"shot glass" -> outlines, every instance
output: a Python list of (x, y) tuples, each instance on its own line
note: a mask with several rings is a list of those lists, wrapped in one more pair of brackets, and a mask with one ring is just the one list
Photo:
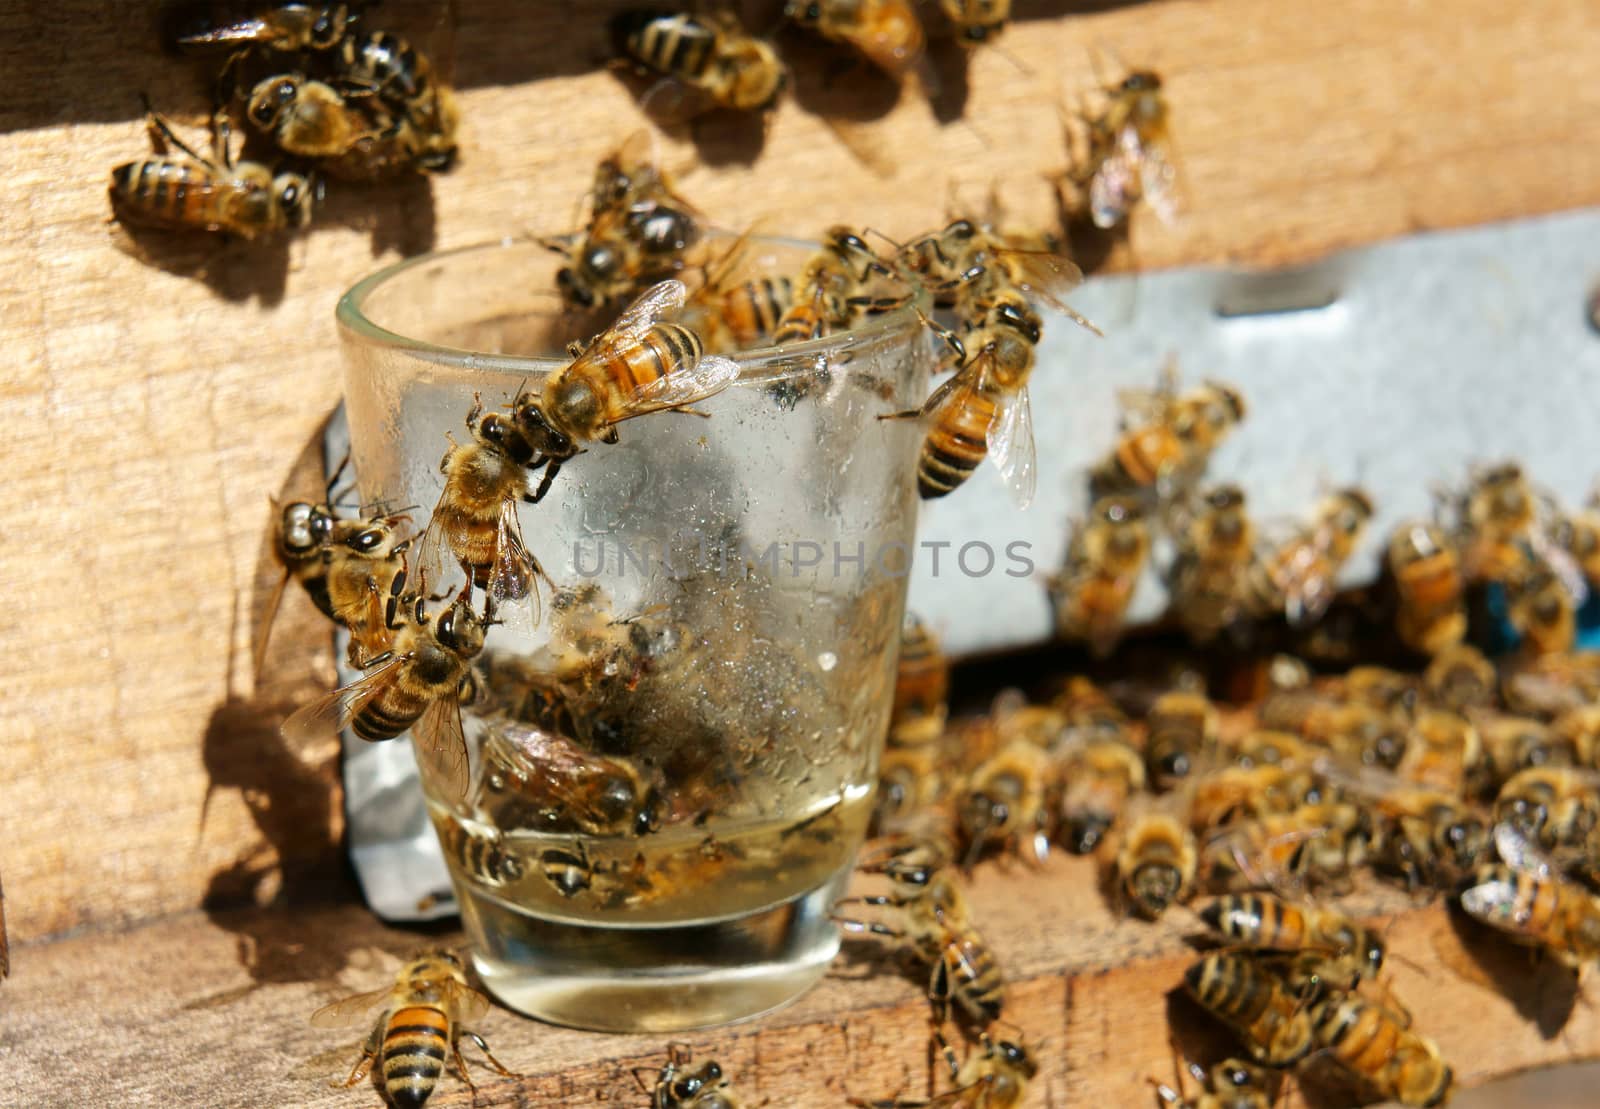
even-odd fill
[[(538, 587), (540, 617), (493, 626), (461, 701), (472, 766), (466, 799), (451, 797), (424, 773), (421, 784), (454, 883), (476, 968), (486, 986), (509, 1007), (556, 1023), (612, 1031), (675, 1031), (751, 1017), (792, 1000), (823, 974), (839, 944), (829, 910), (844, 888), (867, 825), (890, 700), (918, 503), (913, 470), (920, 437), (915, 423), (876, 418), (922, 400), (935, 357), (928, 334), (910, 308), (872, 318), (864, 328), (806, 343), (741, 351), (736, 383), (686, 413), (662, 411), (619, 423), (620, 442), (595, 444), (565, 465), (543, 501), (518, 507), (522, 536), (555, 585)], [(468, 442), (464, 419), (476, 396), (491, 410), (565, 366), (564, 340), (598, 328), (563, 312), (551, 295), (556, 257), (538, 244), (511, 241), (412, 258), (359, 282), (338, 304), (352, 457), (364, 501), (430, 507), (439, 499), (447, 432)], [(759, 240), (746, 246), (749, 271), (793, 272), (807, 252), (803, 244)]]

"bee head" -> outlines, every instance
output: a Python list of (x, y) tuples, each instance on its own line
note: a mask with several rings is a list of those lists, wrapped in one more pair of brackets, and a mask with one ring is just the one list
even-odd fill
[(481, 416), (473, 430), (474, 438), (482, 445), (507, 457), (519, 465), (525, 465), (531, 462), (536, 451), (523, 434), (515, 420), (495, 411)]
[(327, 543), (331, 535), (333, 518), (319, 507), (305, 502), (294, 502), (285, 506), (282, 513), (280, 541), (285, 552), (291, 555), (304, 557)]
[(444, 648), (465, 657), (473, 657), (481, 651), (485, 636), (485, 625), (470, 608), (470, 589), (464, 589), (454, 602), (436, 617), (434, 623), (434, 636)]
[(1132, 94), (1140, 94), (1160, 91), (1162, 84), (1160, 76), (1151, 71), (1132, 71), (1124, 78), (1119, 87), (1122, 92)]
[(281, 75), (263, 80), (253, 90), (246, 113), (252, 124), (262, 131), (269, 131), (276, 127), (282, 114), (298, 99), (305, 79), (296, 75)]
[(308, 46), (314, 50), (327, 50), (335, 46), (344, 38), (346, 31), (353, 21), (345, 5), (325, 6), (313, 24), (309, 33)]
[(553, 425), (544, 409), (542, 400), (532, 395), (523, 395), (513, 404), (512, 422), (532, 455), (562, 458), (572, 457), (577, 451), (571, 438)]
[(596, 305), (597, 299), (592, 290), (585, 285), (579, 278), (576, 271), (570, 267), (561, 267), (556, 276), (556, 282), (564, 300), (573, 305), (584, 308), (591, 308)]
[(1011, 1067), (1020, 1071), (1028, 1077), (1033, 1077), (1037, 1071), (1037, 1063), (1024, 1047), (1010, 1041), (1000, 1041), (995, 1047), (995, 1054)]
[(314, 181), (299, 173), (285, 172), (276, 176), (273, 181), (273, 191), (274, 199), (288, 227), (297, 229), (309, 226), (315, 209), (322, 199), (323, 192), (321, 179)]

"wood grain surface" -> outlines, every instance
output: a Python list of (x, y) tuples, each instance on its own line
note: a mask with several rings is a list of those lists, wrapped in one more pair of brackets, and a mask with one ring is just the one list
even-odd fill
[[(84, 1107), (146, 1105), (364, 1107), (380, 1102), (371, 1086), (336, 1092), (326, 1084), (349, 1073), (367, 1029), (325, 1030), (309, 1027), (308, 1014), (331, 999), (384, 986), (401, 959), (457, 934), (385, 929), (358, 907), (289, 913), (275, 910), (190, 914), (114, 936), (88, 936), (26, 946), (16, 953), (14, 977), (0, 988), (0, 1057), (15, 1104)], [(1039, 1050), (1042, 1066), (1026, 1104), (1039, 1107), (1154, 1105), (1149, 1078), (1172, 1080), (1168, 1026), (1191, 1057), (1210, 1061), (1229, 1048), (1229, 1039), (1175, 992), (1193, 953), (1181, 937), (1196, 926), (1179, 911), (1155, 926), (1110, 916), (1095, 892), (1091, 861), (1056, 856), (1042, 875), (985, 864), (974, 877), (974, 912), (1012, 981), (1005, 1018)], [(1412, 1009), (1418, 1029), (1435, 1038), (1464, 1085), (1551, 1062), (1600, 1057), (1600, 1018), (1591, 998), (1575, 998), (1570, 973), (1460, 925), (1439, 905), (1417, 908), (1385, 890), (1355, 898), (1387, 933), (1392, 989)], [(926, 977), (908, 972), (873, 943), (850, 943), (826, 979), (789, 1008), (742, 1025), (680, 1037), (700, 1056), (714, 1057), (754, 1103), (786, 1107), (842, 1105), (846, 1097), (922, 1096), (928, 1088)], [(497, 1008), (479, 1026), (498, 1058), (525, 1077), (510, 1081), (478, 1068), (479, 1096), (446, 1078), (430, 1106), (644, 1106), (630, 1070), (661, 1066), (666, 1038), (602, 1035), (545, 1026)], [(1293, 1091), (1285, 1106), (1351, 1105), (1347, 1089), (1308, 1084)]]
[[(461, 167), (439, 180), (331, 193), (325, 224), (301, 240), (253, 249), (203, 240), (142, 238), (146, 258), (121, 250), (105, 216), (108, 168), (146, 150), (137, 93), (191, 124), (205, 107), (203, 70), (160, 52), (145, 3), (10, 4), (0, 16), (0, 212), (0, 340), (9, 364), (2, 389), (10, 477), (0, 516), (7, 696), (0, 710), (0, 860), (15, 939), (128, 924), (185, 909), (344, 888), (333, 766), (302, 766), (276, 746), (275, 727), (289, 707), (329, 680), (329, 647), (303, 598), (290, 596), (261, 682), (245, 658), (271, 577), (266, 552), (267, 496), (314, 489), (314, 437), (340, 392), (331, 309), (338, 293), (374, 266), (410, 252), (565, 226), (596, 158), (641, 123), (628, 85), (594, 66), (614, 4), (459, 2), (454, 37), (465, 122)], [(965, 72), (945, 56), (937, 105), (859, 73), (828, 78), (825, 52), (806, 68), (768, 130), (715, 120), (667, 148), (685, 193), (721, 222), (805, 234), (841, 218), (901, 235), (943, 219), (949, 181), (980, 192), (996, 180), (1022, 216), (1046, 210), (1042, 174), (1063, 164), (1055, 102), (1089, 83), (1091, 44), (1167, 76), (1185, 182), (1187, 215), (1172, 229), (1140, 219), (1132, 236), (1141, 265), (1290, 262), (1384, 236), (1586, 205), (1600, 199), (1600, 84), (1590, 78), (1600, 47), (1600, 10), (1588, 0), (1523, 5), (1464, 0), (1448, 6), (1368, 0), (1283, 5), (1279, 0), (1171, 0), (1131, 5), (1022, 3), (1003, 52), (979, 51)], [(884, 179), (854, 158), (816, 112), (848, 109), (899, 173)]]

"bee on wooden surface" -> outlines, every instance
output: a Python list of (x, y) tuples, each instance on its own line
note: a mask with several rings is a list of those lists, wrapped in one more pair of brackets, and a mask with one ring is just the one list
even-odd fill
[(979, 1037), (981, 1050), (970, 1054), (965, 1063), (959, 1063), (940, 1030), (935, 1029), (934, 1036), (940, 1046), (951, 1074), (953, 1089), (924, 1100), (889, 1099), (872, 1101), (850, 1098), (847, 1103), (865, 1109), (1016, 1109), (1021, 1106), (1028, 1086), (1037, 1073), (1039, 1063), (1024, 1045), (1007, 1040), (993, 1041), (986, 1032)]
[(968, 844), (964, 865), (970, 867), (986, 849), (994, 846), (1040, 864), (1048, 855), (1049, 811), (1046, 798), (1053, 775), (1052, 759), (1043, 749), (1026, 739), (1013, 739), (971, 772), (957, 807), (958, 823)]
[(444, 854), (457, 870), (479, 884), (491, 888), (500, 888), (518, 881), (524, 876), (526, 868), (521, 858), (507, 847), (499, 830), (492, 829), (486, 833), (474, 830), (454, 819), (437, 822), (436, 827)]
[(1159, 696), (1147, 715), (1147, 735), (1145, 755), (1152, 780), (1159, 789), (1170, 789), (1188, 777), (1217, 743), (1220, 729), (1220, 717), (1215, 706), (1202, 693), (1185, 690), (1173, 690)]
[(1581, 847), (1600, 824), (1600, 775), (1594, 771), (1562, 767), (1531, 767), (1510, 777), (1501, 788), (1494, 804), (1495, 826), (1507, 825), (1528, 841), (1549, 852)]
[(520, 1077), (496, 1061), (481, 1036), (465, 1026), (488, 1014), (489, 999), (469, 986), (460, 960), (451, 953), (439, 951), (422, 955), (401, 968), (394, 985), (325, 1005), (311, 1016), (311, 1024), (324, 1028), (345, 1027), (364, 1018), (376, 1005), (385, 1006), (362, 1050), (361, 1058), (341, 1087), (350, 1088), (366, 1077), (375, 1063), (380, 1065), (381, 1087), (386, 1100), (400, 1109), (419, 1109), (430, 1098), (449, 1058), (463, 1081), (476, 1094), (458, 1043), (463, 1036), (476, 1044), (491, 1067), (505, 1077)]
[(1564, 965), (1576, 970), (1600, 958), (1600, 899), (1580, 886), (1561, 878), (1547, 857), (1509, 825), (1501, 824), (1495, 830), (1495, 843), (1504, 862), (1482, 866), (1459, 893), (1459, 904), (1468, 915), (1510, 936), (1516, 942), (1542, 947)]
[(1376, 826), (1374, 863), (1400, 875), (1412, 891), (1423, 886), (1448, 889), (1480, 863), (1488, 848), (1491, 834), (1484, 818), (1457, 797), (1425, 789), (1398, 789), (1374, 800), (1371, 809)]
[(1144, 919), (1155, 920), (1172, 905), (1186, 899), (1192, 890), (1197, 870), (1198, 850), (1194, 835), (1183, 819), (1168, 809), (1147, 804), (1125, 815), (1115, 861), (1120, 893), (1129, 908)]
[(521, 393), (512, 404), (511, 423), (530, 449), (532, 468), (545, 467), (534, 501), (542, 500), (563, 463), (578, 454), (585, 442), (618, 442), (617, 423), (653, 412), (680, 409), (718, 393), (738, 378), (739, 366), (728, 358), (704, 354), (700, 337), (688, 328), (660, 320), (683, 306), (688, 292), (681, 282), (668, 279), (650, 289), (621, 314), (616, 323), (589, 342), (568, 348), (575, 360), (547, 377), (538, 393)]
[(1399, 1101), (1402, 1105), (1431, 1107), (1442, 1104), (1452, 1092), (1453, 1072), (1443, 1060), (1434, 1041), (1410, 1028), (1409, 1015), (1402, 1015), (1353, 993), (1334, 993), (1317, 1004), (1310, 1010), (1315, 1042), (1345, 1068), (1384, 1096)]
[(1073, 742), (1057, 754), (1062, 784), (1058, 809), (1059, 834), (1074, 854), (1088, 854), (1096, 849), (1124, 811), (1130, 796), (1145, 788), (1145, 766), (1140, 754), (1127, 743), (1116, 739), (1090, 739)]
[(953, 1003), (982, 1026), (1000, 1018), (1004, 1004), (1004, 978), (995, 957), (971, 919), (967, 901), (945, 861), (948, 857), (941, 846), (920, 841), (897, 847), (884, 860), (867, 862), (861, 868), (864, 872), (885, 874), (892, 884), (891, 894), (844, 898), (834, 905), (861, 904), (888, 909), (899, 928), (880, 921), (863, 921), (835, 916), (836, 922), (847, 931), (869, 934), (899, 941), (920, 961), (931, 967), (928, 995), (940, 1023), (946, 1019)]
[(879, 68), (893, 75), (903, 74), (915, 64), (921, 56), (925, 45), (923, 29), (911, 0), (787, 0), (784, 11), (787, 18), (828, 38), (851, 46)]
[(387, 125), (376, 121), (332, 85), (297, 73), (273, 75), (257, 83), (249, 94), (245, 115), (252, 125), (269, 137), (286, 153), (302, 157), (335, 160), (350, 154), (363, 140), (371, 144), (386, 135)]
[(445, 579), (451, 563), (459, 565), (470, 587), (486, 591), (486, 611), (492, 616), (501, 613), (507, 604), (520, 602), (528, 621), (536, 625), (539, 615), (538, 578), (550, 579), (523, 541), (516, 503), (537, 499), (529, 491), (530, 466), (537, 464), (536, 453), (513, 419), (495, 411), (485, 414), (477, 394), (465, 420), (473, 441), (459, 446), (452, 438), (439, 466), (446, 482), (419, 547), (419, 567), (428, 582)]
[(1114, 649), (1123, 632), (1125, 614), (1132, 599), (1150, 551), (1150, 534), (1141, 504), (1129, 497), (1104, 497), (1093, 503), (1088, 521), (1075, 530), (1061, 571), (1047, 580), (1059, 634), (1068, 639), (1085, 641), (1096, 655), (1103, 658)]
[(1304, 1003), (1261, 961), (1241, 953), (1218, 952), (1205, 955), (1184, 973), (1184, 988), (1194, 999), (1233, 1030), (1256, 1061), (1275, 1067), (1288, 1066), (1307, 1055), (1313, 1046), (1312, 1028)]
[[(663, 76), (663, 84), (677, 87), (682, 115), (689, 116), (712, 107), (743, 111), (765, 111), (773, 105), (788, 83), (787, 71), (772, 44), (748, 34), (732, 12), (714, 12), (701, 15), (642, 11), (622, 13), (612, 25), (620, 52), (643, 69)], [(655, 88), (644, 99), (653, 100)]]
[(340, 82), (376, 99), (400, 124), (399, 142), (411, 155), (413, 168), (426, 172), (440, 172), (450, 169), (456, 157), (459, 114), (453, 91), (438, 80), (426, 55), (402, 37), (387, 31), (375, 31), (362, 35), (349, 35), (340, 46)]
[(958, 43), (965, 47), (974, 47), (991, 42), (1004, 30), (1011, 16), (1012, 0), (939, 0), (941, 9), (950, 26)]
[(1573, 648), (1577, 631), (1577, 606), (1578, 600), (1560, 576), (1547, 567), (1524, 568), (1508, 585), (1508, 622), (1521, 639), (1522, 652), (1531, 655), (1565, 654)]
[(1388, 547), (1388, 564), (1395, 581), (1399, 600), (1395, 631), (1406, 646), (1424, 655), (1432, 656), (1461, 641), (1467, 632), (1467, 619), (1462, 597), (1463, 583), (1459, 556), (1443, 531), (1432, 525), (1413, 522), (1400, 526), (1391, 538)]
[(1177, 1090), (1159, 1082), (1155, 1084), (1158, 1098), (1172, 1109), (1271, 1109), (1277, 1103), (1277, 1095), (1282, 1079), (1276, 1072), (1252, 1065), (1236, 1058), (1229, 1058), (1213, 1065), (1208, 1072), (1191, 1061), (1187, 1065), (1188, 1074), (1201, 1088), (1201, 1093), (1191, 1098), (1185, 1093), (1183, 1074), (1179, 1073)]
[(1189, 788), (1189, 824), (1196, 832), (1209, 832), (1241, 820), (1255, 819), (1273, 813), (1287, 813), (1321, 800), (1324, 792), (1310, 769), (1290, 769), (1282, 765), (1265, 764), (1250, 767), (1228, 765), (1198, 774)]
[(1260, 707), (1259, 718), (1263, 725), (1296, 732), (1312, 744), (1325, 748), (1347, 763), (1391, 769), (1404, 757), (1407, 740), (1407, 724), (1393, 714), (1357, 700), (1344, 701), (1309, 690), (1292, 690), (1268, 695)]
[[(1217, 898), (1198, 912), (1203, 923), (1237, 947), (1308, 955), (1312, 960), (1310, 966), (1320, 984), (1342, 984), (1341, 988), (1353, 989), (1358, 982), (1374, 980), (1382, 968), (1386, 946), (1378, 934), (1337, 911), (1306, 905), (1298, 905), (1264, 893), (1244, 893)], [(1298, 966), (1291, 976), (1291, 980), (1302, 973)]]
[(1064, 715), (1067, 732), (1078, 741), (1086, 742), (1102, 740), (1127, 741), (1129, 737), (1129, 721), (1127, 716), (1109, 696), (1089, 679), (1080, 675), (1068, 677), (1051, 700), (1050, 704)]
[(1289, 732), (1265, 728), (1255, 728), (1225, 743), (1222, 750), (1236, 765), (1246, 768), (1266, 766), (1277, 766), (1290, 769), (1310, 767), (1315, 762), (1312, 749), (1297, 736)]
[(363, 677), (299, 709), (282, 724), (282, 732), (293, 744), (319, 740), (347, 728), (364, 741), (376, 742), (395, 738), (409, 729), (413, 730), (418, 761), (449, 798), (464, 797), (468, 778), (468, 753), (460, 715), (460, 693), (474, 658), (481, 652), (488, 622), (473, 611), (465, 591), (455, 601), (431, 613), (425, 610), (425, 598), (417, 593), (396, 598), (389, 650), (368, 661)]
[(1346, 889), (1354, 872), (1366, 861), (1372, 838), (1372, 821), (1363, 808), (1348, 802), (1326, 801), (1302, 805), (1288, 813), (1271, 813), (1229, 825), (1206, 840), (1201, 849), (1201, 871), (1212, 888), (1235, 890), (1266, 888), (1287, 895), (1299, 895), (1309, 888)]
[[(308, 226), (321, 193), (308, 176), (293, 172), (276, 173), (260, 163), (233, 161), (231, 151), (226, 114), (218, 113), (212, 119), (212, 156), (202, 157), (181, 141), (162, 118), (156, 115), (146, 102), (147, 121), (156, 155), (118, 165), (112, 170), (109, 196), (116, 217), (126, 223), (172, 230), (200, 230), (233, 234), (248, 240)], [(177, 159), (165, 153), (170, 146), (186, 156)]]
[(936, 743), (902, 746), (886, 745), (880, 760), (878, 774), (878, 790), (872, 822), (872, 835), (891, 835), (913, 830), (948, 788), (947, 771), (943, 754)]
[(685, 1045), (671, 1045), (667, 1060), (651, 1084), (640, 1083), (652, 1099), (650, 1109), (742, 1109), (747, 1103), (733, 1088), (718, 1062), (710, 1059), (691, 1067), (692, 1057)]
[(1172, 605), (1180, 623), (1196, 643), (1207, 644), (1236, 623), (1245, 614), (1247, 574), (1253, 559), (1256, 529), (1247, 512), (1244, 492), (1235, 485), (1222, 485), (1208, 492), (1179, 537), (1178, 552), (1172, 568)]
[(910, 746), (934, 743), (943, 735), (948, 709), (950, 665), (936, 633), (914, 615), (908, 615), (902, 630), (888, 740), (890, 746)]
[(849, 326), (862, 312), (901, 304), (903, 297), (884, 294), (884, 283), (898, 280), (892, 269), (852, 230), (843, 226), (833, 226), (824, 234), (821, 248), (810, 256), (791, 286), (791, 303), (771, 331), (774, 345), (812, 340)]
[(1062, 209), (1087, 215), (1096, 227), (1109, 230), (1122, 226), (1137, 203), (1143, 199), (1163, 222), (1172, 223), (1178, 212), (1177, 172), (1171, 156), (1168, 105), (1159, 74), (1137, 69), (1103, 91), (1100, 109), (1083, 113), (1082, 122), (1087, 133), (1082, 154), (1060, 179)]
[(1009, 492), (1020, 508), (1032, 502), (1036, 482), (1035, 449), (1027, 386), (1040, 333), (1039, 319), (1025, 304), (1008, 306), (1003, 326), (984, 328), (967, 336), (971, 353), (952, 334), (946, 333), (958, 355), (956, 373), (934, 391), (920, 408), (883, 415), (879, 419), (920, 419), (928, 429), (918, 459), (918, 491), (923, 500), (945, 496), (964, 483), (986, 457), (992, 457)]
[(1090, 476), (1096, 490), (1150, 493), (1163, 503), (1186, 492), (1203, 471), (1212, 452), (1247, 413), (1242, 395), (1231, 386), (1210, 381), (1180, 395), (1174, 365), (1169, 362), (1154, 389), (1123, 390), (1119, 393), (1120, 425), (1118, 440)]
[(1461, 714), (1470, 708), (1491, 706), (1496, 699), (1498, 679), (1494, 666), (1478, 649), (1468, 644), (1455, 644), (1441, 651), (1430, 661), (1423, 674), (1422, 689), (1434, 707)]
[(1333, 493), (1319, 505), (1310, 524), (1298, 528), (1293, 536), (1267, 551), (1251, 569), (1261, 610), (1282, 613), (1291, 625), (1299, 626), (1319, 620), (1335, 596), (1338, 574), (1351, 556), (1375, 510), (1369, 497), (1360, 489), (1350, 488)]
[(183, 52), (196, 53), (261, 47), (284, 53), (329, 51), (340, 45), (358, 22), (361, 4), (262, 1), (253, 5), (190, 4), (176, 8), (169, 26), (173, 43)]
[(255, 656), (260, 667), (285, 587), (292, 578), (302, 586), (317, 608), (335, 623), (350, 632), (349, 656), (353, 666), (383, 651), (388, 639), (386, 608), (397, 578), (401, 575), (410, 539), (401, 537), (400, 525), (411, 519), (405, 514), (350, 518), (334, 515), (332, 483), (324, 503), (290, 502), (277, 513), (273, 552), (284, 570), (264, 613)]
[(1397, 774), (1416, 783), (1459, 797), (1482, 761), (1482, 742), (1477, 730), (1468, 719), (1452, 712), (1437, 710), (1425, 710), (1417, 715), (1412, 725), (1406, 752), (1396, 769)]
[(528, 726), (504, 723), (491, 730), (484, 744), (484, 769), (481, 804), (499, 827), (555, 834), (580, 833), (595, 836), (643, 836), (659, 830), (667, 808), (662, 797), (638, 765), (620, 756), (604, 756), (586, 750), (570, 739)]

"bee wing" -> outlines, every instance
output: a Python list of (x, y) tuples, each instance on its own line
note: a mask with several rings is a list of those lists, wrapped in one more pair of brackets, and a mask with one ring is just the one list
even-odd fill
[(307, 746), (336, 735), (348, 726), (351, 720), (368, 704), (385, 690), (400, 675), (400, 667), (409, 659), (410, 655), (399, 655), (372, 672), (303, 706), (285, 720), (280, 729), (282, 735), (293, 747)]
[(1026, 508), (1032, 501), (1036, 486), (1036, 461), (1029, 395), (1025, 387), (1019, 390), (1002, 393), (997, 403), (995, 415), (989, 427), (986, 438), (990, 453), (1012, 496), (1020, 508)]
[(446, 696), (433, 701), (424, 711), (413, 729), (414, 747), (418, 763), (424, 773), (442, 785), (448, 797), (458, 800), (465, 798), (469, 782), (469, 756), (461, 720), (459, 700), (454, 696)]
[(657, 378), (635, 392), (624, 405), (624, 419), (650, 412), (681, 407), (702, 400), (723, 390), (736, 380), (740, 372), (737, 364), (727, 357), (708, 355), (700, 358), (691, 366), (682, 367)]
[(431, 588), (438, 589), (454, 576), (459, 576), (459, 565), (452, 552), (446, 527), (440, 512), (449, 495), (449, 488), (443, 492), (418, 545), (415, 566), (421, 581)]
[(498, 518), (496, 552), (488, 584), (489, 603), (496, 616), (520, 631), (531, 632), (539, 623), (542, 611), (537, 581), (543, 574), (542, 567), (526, 548), (522, 535), (516, 501), (508, 499), (501, 504)]
[(1071, 259), (1055, 251), (1042, 251), (1001, 249), (1013, 273), (1016, 286), (1029, 297), (1066, 316), (1097, 335), (1103, 337), (1100, 329), (1061, 299), (1083, 283), (1083, 272)]
[(463, 1024), (471, 1024), (483, 1018), (490, 1010), (490, 1001), (485, 995), (476, 990), (453, 979), (448, 979), (444, 986), (446, 1001), (453, 1004), (455, 1020)]
[(1116, 227), (1125, 220), (1139, 189), (1137, 167), (1130, 159), (1124, 146), (1120, 144), (1097, 168), (1089, 183), (1089, 212), (1095, 227), (1108, 230)]
[(226, 23), (216, 25), (195, 27), (178, 33), (174, 40), (179, 49), (187, 52), (207, 50), (223, 46), (242, 46), (266, 41), (272, 37), (268, 22), (263, 17), (242, 15)]
[(313, 1026), (324, 1028), (348, 1027), (359, 1023), (381, 1002), (390, 997), (392, 986), (351, 996), (322, 1006), (311, 1015), (310, 1022)]
[(1513, 869), (1530, 873), (1542, 878), (1550, 878), (1556, 871), (1549, 857), (1511, 825), (1499, 822), (1494, 829), (1494, 840), (1499, 857)]
[(1144, 200), (1164, 223), (1171, 225), (1176, 221), (1180, 208), (1177, 186), (1177, 170), (1171, 158), (1170, 145), (1164, 133), (1152, 136), (1147, 140), (1140, 137), (1136, 128), (1127, 127), (1122, 137), (1123, 146), (1129, 150), (1129, 157), (1138, 168), (1139, 188)]
[(687, 298), (687, 287), (680, 281), (669, 279), (653, 286), (642, 294), (620, 315), (615, 323), (595, 338), (573, 364), (575, 369), (636, 344), (654, 324), (683, 306)]

